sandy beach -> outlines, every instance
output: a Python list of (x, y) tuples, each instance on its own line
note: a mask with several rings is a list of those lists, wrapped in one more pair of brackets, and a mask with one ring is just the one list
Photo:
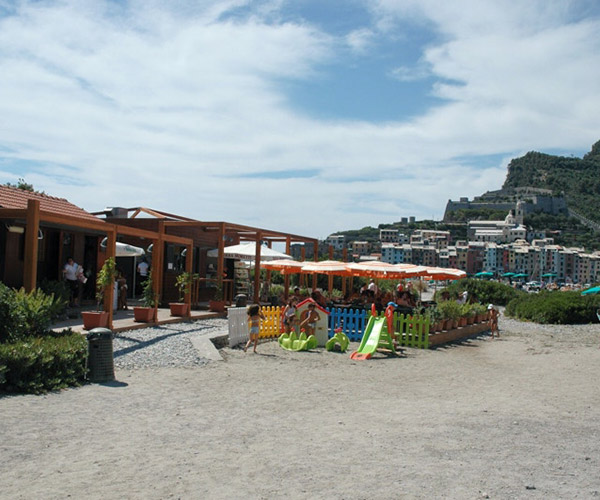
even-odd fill
[(117, 383), (91, 385), (41, 396), (13, 396), (0, 398), (1, 432), (0, 497), (13, 499), (58, 498), (320, 498), (368, 499), (379, 498), (587, 498), (600, 496), (600, 326), (545, 327), (501, 319), (502, 339), (493, 341), (486, 336), (428, 351), (408, 349), (402, 357), (379, 356), (366, 362), (351, 361), (347, 354), (318, 351), (293, 353), (282, 350), (275, 342), (261, 343), (258, 355), (228, 348), (221, 350), (225, 360), (199, 366), (117, 370)]

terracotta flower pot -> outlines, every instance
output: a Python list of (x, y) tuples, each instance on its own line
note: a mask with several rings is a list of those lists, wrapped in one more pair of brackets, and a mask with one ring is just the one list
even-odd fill
[(170, 308), (170, 312), (172, 316), (187, 316), (188, 310), (188, 304), (184, 303), (169, 303)]
[(225, 310), (225, 302), (223, 301), (210, 300), (209, 303), (209, 309), (214, 312), (224, 312)]
[(151, 322), (153, 319), (154, 309), (149, 307), (133, 307), (134, 315), (134, 320), (137, 322)]
[(84, 311), (80, 313), (83, 321), (84, 329), (89, 330), (100, 327), (104, 328), (108, 327), (109, 313), (104, 311)]

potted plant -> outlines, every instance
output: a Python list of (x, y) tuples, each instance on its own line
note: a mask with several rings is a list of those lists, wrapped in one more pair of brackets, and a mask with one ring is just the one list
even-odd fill
[(209, 300), (209, 309), (214, 312), (225, 312), (225, 302), (223, 296), (223, 291), (222, 284), (217, 283), (214, 294), (213, 299)]
[(473, 305), (468, 303), (466, 303), (461, 306), (461, 317), (465, 319), (464, 320), (465, 325), (470, 325), (474, 323), (474, 312)]
[(444, 321), (443, 330), (450, 330), (456, 327), (456, 323), (460, 316), (460, 311), (461, 305), (453, 300), (449, 300), (438, 303), (438, 308)]
[(485, 306), (481, 304), (473, 304), (472, 306), (475, 316), (475, 321), (478, 323), (485, 321), (487, 310)]
[(189, 294), (191, 291), (191, 287), (196, 275), (187, 272), (183, 272), (176, 277), (176, 286), (179, 292), (179, 302), (175, 302), (169, 303), (170, 311), (172, 316), (187, 316), (189, 312), (189, 304), (184, 302), (185, 295)]
[(84, 329), (88, 330), (99, 327), (107, 327), (109, 322), (109, 313), (105, 310), (101, 310), (101, 304), (103, 303), (105, 291), (110, 287), (114, 286), (114, 282), (116, 275), (116, 266), (115, 259), (112, 257), (106, 260), (97, 275), (96, 280), (96, 291), (95, 295), (97, 306), (97, 311), (83, 311), (82, 314)]
[(137, 306), (133, 308), (134, 314), (134, 320), (137, 322), (151, 322), (154, 317), (154, 311), (158, 301), (158, 298), (153, 286), (152, 272), (150, 271), (145, 282), (144, 283), (142, 289), (142, 300), (143, 306)]

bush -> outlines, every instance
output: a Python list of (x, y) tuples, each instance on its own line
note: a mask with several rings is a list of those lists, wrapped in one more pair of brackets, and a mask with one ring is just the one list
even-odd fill
[[(465, 289), (469, 294), (469, 301), (474, 299), (484, 303), (491, 303), (497, 305), (506, 305), (512, 300), (518, 297), (527, 296), (526, 292), (516, 290), (510, 286), (502, 283), (491, 281), (487, 281), (476, 279), (462, 279), (454, 282), (443, 290), (450, 292), (450, 298), (457, 298)], [(443, 291), (439, 291), (435, 294), (437, 296)]]
[(597, 321), (596, 311), (600, 306), (600, 296), (582, 296), (578, 292), (543, 291), (538, 294), (527, 294), (511, 300), (504, 311), (507, 316), (543, 324), (583, 324)]
[(44, 279), (39, 285), (38, 288), (42, 290), (47, 295), (53, 295), (55, 303), (54, 304), (52, 313), (53, 315), (53, 319), (57, 319), (65, 316), (70, 297), (70, 291), (65, 280), (57, 281)]
[(59, 311), (64, 305), (61, 299), (55, 299), (53, 295), (47, 295), (42, 290), (38, 289), (28, 293), (23, 289), (16, 291), (0, 283), (0, 343), (16, 341), (27, 337), (44, 335)]
[(86, 372), (87, 342), (84, 336), (69, 330), (61, 333), (49, 333), (44, 337), (30, 337), (15, 342), (0, 344), (0, 391), (38, 394), (71, 386), (82, 385)]

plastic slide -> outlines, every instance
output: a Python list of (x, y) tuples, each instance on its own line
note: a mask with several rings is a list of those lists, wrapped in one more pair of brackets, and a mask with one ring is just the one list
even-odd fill
[(379, 317), (371, 316), (369, 320), (361, 341), (360, 345), (357, 351), (353, 352), (350, 357), (356, 360), (363, 360), (370, 359), (372, 355), (376, 350), (380, 343), (380, 339), (384, 330), (386, 327), (386, 317)]

